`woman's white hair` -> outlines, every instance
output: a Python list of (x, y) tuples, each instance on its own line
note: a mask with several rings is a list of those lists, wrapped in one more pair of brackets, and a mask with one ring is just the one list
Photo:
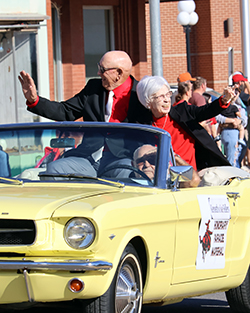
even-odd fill
[(149, 108), (149, 104), (153, 94), (154, 94), (158, 91), (159, 91), (165, 84), (170, 91), (170, 87), (167, 81), (167, 80), (160, 76), (144, 76), (139, 82), (137, 85), (136, 89), (138, 98), (144, 107)]

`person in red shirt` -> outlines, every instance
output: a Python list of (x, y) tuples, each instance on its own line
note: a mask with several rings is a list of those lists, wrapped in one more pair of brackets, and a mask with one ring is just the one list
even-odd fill
[[(138, 82), (131, 74), (132, 70), (132, 61), (128, 54), (124, 51), (115, 50), (106, 52), (97, 64), (99, 78), (90, 79), (84, 88), (71, 98), (60, 102), (54, 101), (44, 98), (37, 94), (37, 89), (31, 76), (24, 71), (20, 72), (19, 78), (26, 101), (28, 111), (47, 118), (58, 121), (74, 121), (80, 118), (84, 121), (103, 122), (122, 122), (147, 124), (151, 125), (152, 121), (152, 114), (140, 104), (136, 92), (136, 86)], [(110, 148), (107, 143), (104, 148), (105, 156), (101, 161), (100, 164), (96, 164), (96, 160), (86, 159), (73, 155), (72, 156), (49, 163), (49, 171), (56, 173), (67, 167), (68, 173), (78, 172), (81, 167), (81, 173), (92, 176), (96, 174), (96, 167), (100, 170), (108, 164), (124, 164), (131, 165), (131, 159), (126, 154), (125, 148), (121, 147), (117, 156), (110, 152)], [(126, 174), (129, 175), (130, 171), (122, 169), (117, 169), (116, 172), (122, 176)], [(93, 141), (93, 148), (97, 150), (102, 147), (96, 148)], [(124, 154), (120, 153), (124, 150)], [(72, 153), (77, 151), (70, 151)], [(93, 171), (93, 164), (95, 167)]]
[[(74, 121), (82, 117), (84, 121), (99, 121), (139, 123), (147, 124), (151, 124), (151, 114), (139, 103), (136, 93), (136, 86), (138, 82), (131, 74), (132, 70), (132, 61), (128, 54), (124, 51), (117, 51), (109, 51), (105, 53), (97, 64), (98, 70), (97, 74), (101, 78), (90, 79), (84, 88), (71, 98), (60, 102), (54, 101), (44, 98), (37, 94), (37, 90), (34, 81), (30, 75), (24, 71), (21, 71), (19, 77), (26, 103), (28, 111), (52, 120), (61, 121)], [(110, 112), (111, 115), (107, 117), (107, 102), (110, 91), (114, 94)]]
[(191, 95), (171, 107), (171, 93), (169, 84), (162, 76), (144, 76), (137, 86), (137, 94), (141, 103), (153, 113), (153, 126), (161, 128), (167, 131), (171, 136), (171, 142), (175, 153), (177, 154), (195, 169), (200, 170), (207, 167), (227, 165), (229, 166), (230, 164), (218, 148), (216, 144), (208, 133), (199, 123), (204, 120), (211, 118), (217, 115), (224, 109), (229, 106), (231, 100), (235, 95), (234, 90), (229, 87), (225, 88), (223, 96), (209, 104), (201, 107), (192, 106), (187, 103), (187, 98)]

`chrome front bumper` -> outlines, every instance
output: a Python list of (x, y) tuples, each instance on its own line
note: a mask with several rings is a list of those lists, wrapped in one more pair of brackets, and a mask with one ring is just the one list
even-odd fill
[(30, 278), (30, 270), (39, 271), (50, 271), (48, 270), (56, 271), (54, 270), (61, 271), (65, 271), (69, 272), (71, 271), (75, 272), (94, 271), (107, 271), (112, 270), (113, 264), (105, 261), (91, 261), (87, 259), (85, 260), (72, 260), (52, 262), (48, 262), (46, 261), (42, 262), (23, 259), (24, 260), (0, 260), (0, 271), (18, 270), (22, 272), (24, 276), (27, 293), (28, 298), (30, 303), (34, 301), (33, 290)]
[(16, 261), (2, 260), (0, 262), (0, 270), (49, 270), (72, 271), (107, 271), (112, 269), (113, 264), (105, 261), (99, 261), (79, 260), (70, 260), (63, 262), (44, 262), (28, 261), (24, 259), (20, 261)]

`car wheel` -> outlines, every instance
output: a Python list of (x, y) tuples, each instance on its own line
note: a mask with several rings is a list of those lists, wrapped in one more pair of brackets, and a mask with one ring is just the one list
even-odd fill
[(124, 312), (129, 313), (140, 313), (142, 305), (142, 272), (140, 262), (137, 253), (131, 244), (129, 244), (124, 251), (122, 256), (115, 276), (109, 288), (105, 294), (98, 298), (94, 299), (84, 303), (84, 307), (85, 313), (118, 313)]
[(233, 312), (250, 313), (250, 271), (249, 268), (245, 279), (241, 285), (237, 287), (226, 292), (226, 297), (228, 301), (230, 307)]

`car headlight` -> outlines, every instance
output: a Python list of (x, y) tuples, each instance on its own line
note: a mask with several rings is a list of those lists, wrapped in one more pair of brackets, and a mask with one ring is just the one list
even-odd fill
[(84, 249), (91, 245), (94, 240), (95, 236), (95, 229), (93, 225), (88, 219), (84, 218), (73, 218), (65, 225), (64, 234), (64, 238), (68, 245), (73, 248), (76, 249)]

